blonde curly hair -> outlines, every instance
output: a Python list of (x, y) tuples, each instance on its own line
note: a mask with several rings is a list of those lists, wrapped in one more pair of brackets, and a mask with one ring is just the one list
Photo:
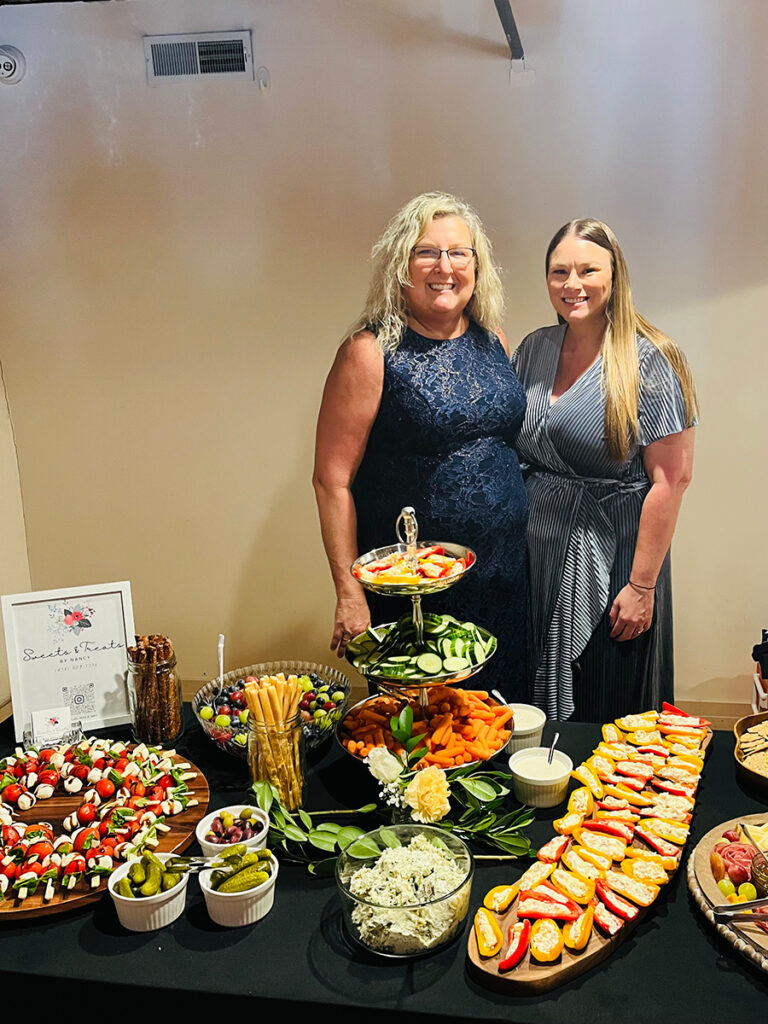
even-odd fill
[(414, 197), (396, 213), (372, 249), (373, 273), (364, 309), (345, 337), (350, 337), (364, 330), (372, 330), (382, 351), (395, 351), (407, 326), (408, 314), (403, 288), (410, 285), (409, 264), (412, 249), (432, 221), (447, 216), (457, 216), (467, 224), (475, 253), (476, 287), (464, 311), (486, 331), (495, 332), (501, 325), (504, 309), (504, 298), (499, 272), (493, 261), (492, 246), (479, 217), (472, 207), (459, 198), (444, 192), (429, 192)]

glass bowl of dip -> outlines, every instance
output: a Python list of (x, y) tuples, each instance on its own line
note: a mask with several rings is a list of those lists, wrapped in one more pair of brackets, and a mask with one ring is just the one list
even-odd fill
[(568, 755), (558, 750), (554, 751), (552, 763), (548, 764), (549, 747), (532, 747), (519, 750), (509, 758), (509, 767), (512, 774), (515, 796), (521, 802), (534, 807), (551, 807), (562, 803), (566, 796), (573, 763)]
[(462, 930), (468, 913), (473, 873), (473, 860), (468, 847), (457, 837), (437, 827), (419, 824), (402, 824), (381, 827), (362, 836), (344, 849), (336, 862), (336, 879), (345, 931), (354, 944), (381, 957), (404, 958), (430, 953), (452, 942)]

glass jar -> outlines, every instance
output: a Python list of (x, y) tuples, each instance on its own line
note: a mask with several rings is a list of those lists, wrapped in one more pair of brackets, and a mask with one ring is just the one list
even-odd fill
[(133, 736), (137, 743), (170, 746), (180, 737), (183, 731), (181, 677), (176, 665), (176, 657), (173, 653), (168, 660), (136, 662), (129, 659), (127, 684)]
[(280, 802), (290, 811), (298, 809), (302, 804), (306, 765), (305, 752), (305, 739), (300, 712), (288, 720), (267, 722), (258, 719), (251, 713), (248, 718), (248, 759), (252, 782), (267, 781), (273, 784), (278, 791)]
[(751, 862), (751, 881), (755, 888), (757, 894), (757, 898), (764, 898), (768, 896), (768, 865), (765, 858), (756, 853)]

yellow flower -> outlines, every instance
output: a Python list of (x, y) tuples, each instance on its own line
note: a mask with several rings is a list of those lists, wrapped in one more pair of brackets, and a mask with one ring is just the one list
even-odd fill
[(414, 820), (424, 823), (433, 823), (442, 819), (450, 810), (449, 798), (450, 792), (445, 772), (439, 767), (432, 765), (416, 773), (404, 792), (404, 802), (413, 809), (412, 816)]

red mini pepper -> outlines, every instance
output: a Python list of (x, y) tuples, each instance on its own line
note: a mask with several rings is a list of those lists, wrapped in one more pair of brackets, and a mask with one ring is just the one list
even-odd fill
[(596, 892), (602, 902), (603, 902), (610, 912), (627, 921), (634, 919), (639, 912), (637, 907), (614, 892), (604, 879), (597, 879), (595, 886)]
[(512, 969), (520, 963), (528, 949), (530, 940), (531, 924), (529, 919), (519, 921), (510, 926), (508, 933), (508, 944), (507, 955), (498, 965), (498, 970), (503, 972)]
[(581, 910), (573, 901), (562, 902), (539, 890), (524, 890), (520, 895), (517, 910), (518, 918), (547, 919), (571, 921), (580, 916)]

